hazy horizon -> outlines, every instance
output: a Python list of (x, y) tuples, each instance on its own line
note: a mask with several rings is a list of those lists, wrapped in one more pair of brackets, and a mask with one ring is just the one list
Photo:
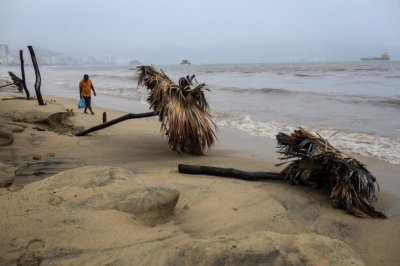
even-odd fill
[(400, 60), (400, 1), (392, 0), (352, 0), (320, 1), (316, 0), (292, 1), (219, 1), (133, 1), (123, 0), (111, 1), (99, 1), (1, 0), (0, 7), (3, 13), (0, 17), (0, 44), (8, 44), (11, 49), (21, 49), (29, 45), (41, 47), (70, 56), (88, 56), (101, 57), (112, 56), (120, 62), (127, 62), (135, 59), (145, 63), (164, 64), (175, 64), (185, 59), (197, 64), (212, 63), (251, 63), (341, 61), (354, 61), (366, 56), (377, 56), (384, 52), (390, 52), (392, 60)]

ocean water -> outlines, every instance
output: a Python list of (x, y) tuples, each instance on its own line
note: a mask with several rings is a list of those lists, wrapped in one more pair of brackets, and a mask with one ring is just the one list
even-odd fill
[[(343, 150), (381, 159), (394, 164), (400, 164), (400, 62), (355, 62), (349, 63), (263, 64), (221, 65), (192, 65), (158, 66), (175, 81), (189, 74), (195, 74), (199, 82), (205, 82), (210, 91), (205, 93), (217, 125), (235, 128), (251, 134), (273, 139), (278, 132), (288, 133), (301, 126), (326, 138), (332, 144)], [(49, 66), (41, 68), (43, 94), (54, 94), (78, 98), (78, 83), (85, 73), (90, 75), (99, 97), (103, 102), (114, 97), (121, 97), (131, 101), (133, 105), (141, 104), (146, 111), (147, 106), (146, 99), (148, 95), (146, 89), (137, 87), (137, 83), (134, 78), (134, 69), (127, 66)], [(19, 67), (1, 67), (0, 69), (0, 79), (9, 79), (7, 71), (11, 70), (20, 75)], [(32, 93), (34, 93), (34, 71), (27, 66), (27, 81)]]

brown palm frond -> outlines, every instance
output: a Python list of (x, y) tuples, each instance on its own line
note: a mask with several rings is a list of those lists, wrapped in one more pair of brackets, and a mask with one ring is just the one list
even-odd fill
[(158, 114), (161, 126), (168, 138), (169, 145), (173, 151), (181, 152), (185, 152), (197, 155), (202, 155), (205, 147), (210, 148), (214, 143), (215, 132), (214, 134), (215, 125), (209, 112), (209, 106), (204, 94), (204, 90), (207, 90), (204, 83), (198, 84), (192, 89), (194, 79), (195, 81), (195, 75), (183, 77), (179, 80), (179, 85), (173, 82), (162, 70), (158, 70), (151, 66), (137, 66), (136, 78), (139, 86), (145, 86), (149, 91), (149, 95), (147, 101), (152, 109)]
[(387, 218), (384, 214), (376, 210), (370, 205), (371, 201), (375, 200), (375, 189), (379, 188), (375, 177), (366, 169), (365, 165), (348, 155), (334, 147), (326, 140), (320, 136), (316, 136), (302, 128), (300, 128), (289, 135), (282, 133), (277, 134), (279, 152), (285, 156), (280, 160), (297, 159), (296, 161), (291, 161), (287, 167), (280, 172), (284, 178), (294, 184), (311, 185), (318, 183), (319, 185), (328, 183), (328, 187), (330, 192), (330, 197), (335, 207), (342, 209), (349, 213), (359, 217)]

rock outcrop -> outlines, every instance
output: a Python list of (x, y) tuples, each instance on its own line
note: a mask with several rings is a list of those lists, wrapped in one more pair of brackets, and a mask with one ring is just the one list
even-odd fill
[(190, 61), (189, 61), (185, 59), (184, 58), (180, 64), (183, 65), (191, 65)]

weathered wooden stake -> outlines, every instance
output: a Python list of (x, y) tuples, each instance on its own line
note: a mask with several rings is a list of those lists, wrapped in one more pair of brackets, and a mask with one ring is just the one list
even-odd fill
[(28, 46), (29, 51), (32, 59), (32, 63), (34, 67), (36, 78), (35, 85), (35, 89), (36, 95), (39, 105), (45, 105), (40, 90), (41, 82), (41, 78), (39, 69), (34, 51), (32, 46)]
[(22, 82), (23, 88), (26, 94), (26, 98), (29, 99), (30, 99), (30, 93), (28, 89), (27, 89), (25, 77), (24, 64), (23, 54), (23, 50), (20, 50), (19, 54), (20, 54), (21, 73), (22, 77)]
[(107, 121), (107, 113), (105, 112), (103, 112), (103, 123), (106, 123)]

